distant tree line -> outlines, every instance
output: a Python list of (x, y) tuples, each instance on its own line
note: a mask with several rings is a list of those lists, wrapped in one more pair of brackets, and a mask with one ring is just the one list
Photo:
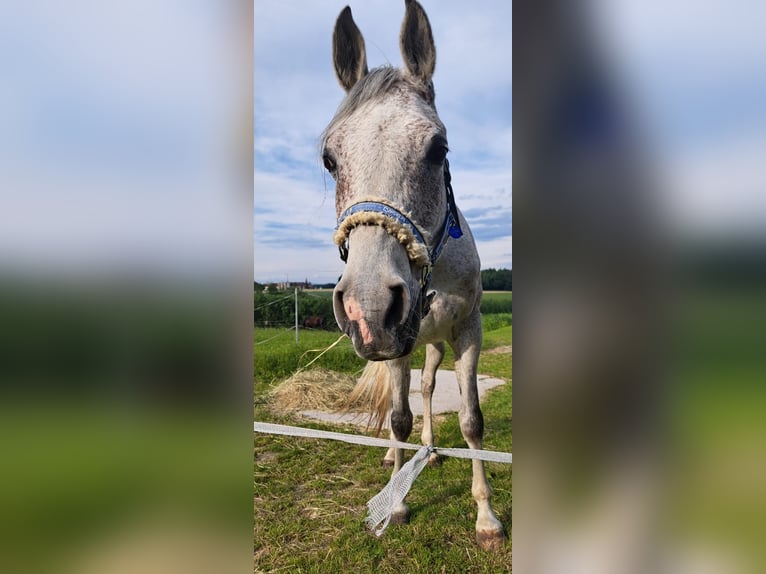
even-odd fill
[(486, 291), (512, 291), (512, 269), (499, 269), (489, 268), (481, 271), (482, 288)]
[[(269, 283), (265, 284), (254, 281), (254, 292), (258, 293), (261, 292), (274, 293), (292, 291), (293, 287), (292, 285), (288, 290), (283, 286), (276, 283)], [(306, 281), (305, 284), (311, 286), (308, 288), (319, 289), (334, 289), (336, 283), (314, 284), (313, 285)]]
[[(486, 291), (512, 291), (512, 269), (501, 269), (489, 268), (481, 271), (482, 288)], [(268, 294), (287, 293), (288, 291), (278, 290), (275, 284), (264, 285), (258, 282), (254, 282), (254, 293), (264, 293)], [(316, 288), (331, 289), (336, 285), (332, 283), (313, 286)]]

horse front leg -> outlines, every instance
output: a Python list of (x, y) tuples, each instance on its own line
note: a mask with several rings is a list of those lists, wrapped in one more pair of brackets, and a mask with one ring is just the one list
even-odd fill
[[(421, 389), (424, 407), (423, 420), (423, 427), (421, 435), (421, 444), (434, 446), (432, 411), (432, 397), (435, 386), (436, 373), (443, 359), (445, 351), (445, 345), (443, 341), (435, 344), (427, 344), (426, 349), (426, 357), (421, 379)], [(395, 449), (389, 448), (382, 462), (383, 466), (394, 467)], [(436, 453), (432, 453), (429, 458), (429, 464), (433, 466), (439, 462), (439, 457)], [(390, 439), (396, 440), (393, 428), (390, 433)]]
[[(424, 367), (422, 372), (421, 385), (424, 409), (423, 416), (423, 427), (421, 435), (421, 440), (423, 445), (429, 445), (433, 446), (434, 442), (433, 432), (432, 409), (432, 397), (435, 386), (436, 373), (443, 359), (445, 351), (445, 346), (443, 342), (426, 345), (426, 355)], [(436, 453), (432, 453), (429, 458), (429, 464), (433, 466), (439, 462), (439, 457)]]
[[(462, 434), (471, 449), (482, 449), (483, 435), (483, 416), (480, 409), (477, 385), (477, 366), (482, 339), (480, 314), (477, 310), (467, 321), (461, 330), (453, 345), (456, 373), (461, 393), (461, 404), (459, 412), (459, 421)], [(472, 493), (477, 505), (476, 537), (478, 545), (487, 551), (500, 548), (507, 539), (503, 526), (494, 513), (490, 504), (492, 490), (487, 480), (483, 461), (473, 458), (472, 463), (473, 474)]]
[[(391, 379), (392, 393), (391, 428), (393, 438), (398, 441), (406, 442), (411, 433), (413, 419), (409, 404), (410, 368), (410, 355), (402, 358), (387, 361)], [(405, 523), (409, 521), (409, 509), (403, 501), (398, 507), (394, 508), (391, 519), (392, 523)], [(392, 476), (396, 474), (404, 464), (404, 449), (394, 449), (394, 463)]]

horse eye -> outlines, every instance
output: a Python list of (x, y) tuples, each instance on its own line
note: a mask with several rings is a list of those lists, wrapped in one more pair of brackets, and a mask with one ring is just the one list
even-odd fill
[(334, 173), (337, 169), (337, 165), (335, 161), (330, 153), (324, 150), (323, 157), (323, 162), (324, 166), (330, 173)]
[(443, 163), (445, 159), (448, 152), (448, 148), (446, 144), (441, 142), (437, 142), (430, 146), (428, 150), (426, 155), (426, 159), (429, 163), (438, 164)]

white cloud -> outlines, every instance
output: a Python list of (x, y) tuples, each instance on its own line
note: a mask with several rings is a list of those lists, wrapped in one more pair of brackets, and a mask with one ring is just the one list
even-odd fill
[[(241, 187), (233, 191), (230, 172), (233, 127), (247, 118), (238, 99), (242, 78), (234, 73), (242, 47), (236, 43), (249, 39), (245, 29), (232, 28), (232, 13), (216, 3), (160, 2), (103, 3), (79, 0), (65, 2), (45, 1), (5, 5), (0, 31), (3, 42), (0, 64), (4, 74), (0, 102), (0, 197), (5, 208), (0, 215), (0, 258), (24, 269), (76, 268), (122, 270), (134, 267), (182, 268), (185, 273), (230, 263), (238, 258), (236, 246), (249, 248), (249, 210), (245, 207), (246, 221), (242, 221)], [(236, 235), (246, 228), (244, 243)]]
[(766, 63), (763, 57), (766, 47), (762, 24), (766, 16), (766, 4), (752, 0), (714, 1), (677, 0), (670, 2), (635, 0), (598, 0), (594, 3), (601, 40), (617, 74), (628, 89), (642, 121), (650, 152), (657, 162), (664, 193), (664, 207), (674, 225), (681, 233), (697, 237), (712, 234), (738, 235), (755, 233), (763, 234), (766, 211), (763, 159), (766, 155)]
[(479, 254), (483, 269), (490, 268), (512, 268), (512, 237), (507, 237), (493, 240), (482, 243), (479, 247)]
[(763, 239), (766, 219), (766, 173), (763, 169), (763, 159), (766, 155), (766, 133), (759, 137), (719, 142), (719, 145), (692, 151), (669, 166), (665, 174), (667, 209), (674, 223), (681, 231), (695, 236), (709, 234), (738, 237), (756, 234)]
[(254, 207), (254, 278), (261, 281), (282, 280), (289, 276), (293, 280), (309, 279), (325, 282), (335, 281), (344, 268), (332, 241), (332, 232), (336, 215), (330, 177), (327, 191), (321, 186), (322, 179), (318, 172), (315, 180), (307, 181), (295, 176), (256, 172), (254, 176), (255, 202)]

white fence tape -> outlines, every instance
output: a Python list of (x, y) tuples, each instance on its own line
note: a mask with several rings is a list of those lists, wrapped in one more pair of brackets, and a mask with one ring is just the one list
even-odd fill
[(377, 536), (381, 536), (388, 524), (393, 511), (404, 499), (414, 481), (426, 465), (432, 452), (442, 455), (461, 458), (478, 459), (491, 462), (512, 463), (512, 454), (500, 452), (459, 448), (446, 448), (418, 445), (397, 441), (358, 435), (259, 422), (254, 422), (254, 432), (311, 438), (321, 438), (368, 446), (402, 448), (418, 451), (391, 479), (384, 489), (367, 503), (369, 513), (366, 519), (367, 525)]
[[(318, 438), (341, 441), (353, 444), (390, 448), (390, 447), (417, 450), (422, 449), (421, 445), (379, 438), (298, 427), (259, 422), (254, 422), (254, 432), (311, 438)], [(452, 448), (434, 447), (434, 452), (441, 455), (460, 458), (477, 459), (491, 462), (512, 463), (512, 454), (510, 453), (462, 448)]]

